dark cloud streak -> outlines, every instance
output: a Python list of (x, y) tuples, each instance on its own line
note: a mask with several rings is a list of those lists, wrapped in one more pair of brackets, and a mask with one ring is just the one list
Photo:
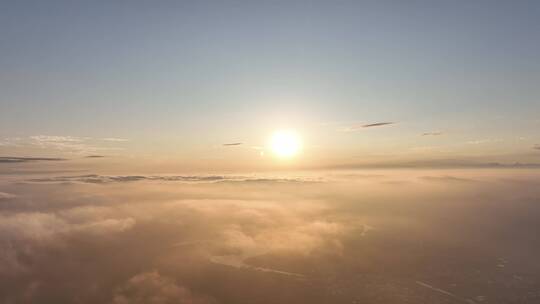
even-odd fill
[(63, 158), (58, 158), (38, 157), (0, 157), (0, 163), (22, 163), (29, 162), (50, 161), (64, 161), (68, 159)]
[(244, 144), (240, 142), (236, 142), (234, 143), (226, 143), (222, 145), (224, 146), (238, 146)]
[(361, 127), (364, 128), (376, 127), (389, 125), (396, 124), (393, 122), (377, 122), (379, 123), (374, 123), (362, 125)]
[(422, 136), (439, 136), (443, 134), (442, 132), (438, 131), (434, 132), (428, 132), (422, 133)]
[(134, 175), (118, 176), (109, 176), (93, 174), (87, 174), (89, 175), (66, 176), (62, 176), (39, 178), (29, 179), (25, 181), (36, 183), (80, 183), (99, 184), (118, 183), (142, 181), (182, 182), (201, 183), (213, 183), (217, 182), (238, 183), (311, 183), (317, 181), (313, 180), (300, 178), (284, 178), (258, 177), (218, 175), (187, 175), (165, 176)]
[(351, 132), (358, 131), (362, 129), (369, 128), (379, 127), (396, 124), (393, 122), (376, 122), (378, 123), (362, 124), (357, 124), (351, 125), (340, 130), (347, 132)]

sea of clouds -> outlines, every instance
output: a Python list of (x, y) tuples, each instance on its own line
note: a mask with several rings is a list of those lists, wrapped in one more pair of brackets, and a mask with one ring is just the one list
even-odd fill
[(540, 299), (540, 264), (537, 259), (540, 254), (540, 172), (533, 170), (382, 170), (236, 175), (79, 175), (3, 176), (0, 182), (0, 303), (408, 303), (450, 303), (454, 301), (468, 303), (532, 303)]

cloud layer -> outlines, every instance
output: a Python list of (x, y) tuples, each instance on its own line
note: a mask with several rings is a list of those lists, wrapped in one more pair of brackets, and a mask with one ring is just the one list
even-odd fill
[(61, 176), (35, 178), (24, 180), (28, 182), (39, 183), (64, 183), (68, 182), (77, 183), (91, 183), (95, 184), (116, 183), (126, 182), (145, 181), (184, 182), (205, 182), (209, 183), (216, 182), (229, 182), (252, 183), (312, 183), (318, 181), (312, 178), (308, 178), (264, 176), (250, 176), (228, 175), (137, 175), (111, 176), (91, 174), (89, 175)]
[(164, 277), (155, 271), (138, 274), (131, 278), (124, 284), (116, 289), (113, 299), (112, 304), (145, 304), (149, 303), (156, 304), (175, 304), (179, 303), (194, 304), (210, 304), (216, 302), (212, 299), (207, 297), (195, 295), (187, 288), (179, 285), (171, 278)]
[(448, 303), (450, 294), (469, 303), (479, 303), (479, 299), (497, 303), (534, 303), (537, 299), (540, 248), (535, 241), (540, 215), (540, 175), (536, 170), (470, 171), (466, 170), (430, 171), (425, 170), (316, 172), (297, 174), (239, 176), (217, 175), (142, 176), (138, 175), (114, 176), (94, 175), (45, 177), (29, 181), (25, 177), (0, 181), (0, 303), (254, 303), (264, 298), (267, 303), (420, 303)]

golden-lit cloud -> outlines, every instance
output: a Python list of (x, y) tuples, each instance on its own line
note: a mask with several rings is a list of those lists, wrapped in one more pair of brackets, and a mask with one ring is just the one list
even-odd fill
[(138, 274), (129, 279), (126, 283), (116, 289), (111, 304), (145, 304), (149, 303), (156, 304), (173, 304), (177, 303), (196, 304), (207, 304), (218, 303), (210, 297), (194, 294), (189, 288), (177, 284), (175, 280), (162, 275), (155, 271), (151, 271)]
[[(502, 249), (509, 250), (505, 256), (508, 275), (520, 271), (515, 256), (525, 264), (534, 262), (540, 250), (530, 239), (529, 232), (534, 230), (540, 177), (535, 170), (394, 170), (375, 171), (306, 172), (302, 175), (266, 174), (249, 175), (92, 175), (35, 177), (21, 177), (0, 182), (3, 195), (0, 201), (0, 300), (38, 299), (45, 302), (70, 303), (75, 297), (85, 303), (144, 303), (154, 300), (161, 304), (180, 299), (194, 303), (219, 303), (246, 299), (250, 302), (263, 295), (272, 299), (293, 303), (317, 294), (312, 303), (326, 303), (336, 297), (335, 289), (349, 302), (356, 298), (366, 302), (383, 297), (398, 304), (405, 290), (418, 300), (439, 296), (417, 281), (452, 293), (464, 299), (472, 298), (465, 289), (449, 287), (456, 278), (464, 280), (480, 294), (487, 293), (493, 287), (482, 280), (469, 280), (476, 269), (490, 274), (495, 282), (507, 280), (506, 274), (497, 271)], [(523, 275), (523, 285), (516, 285), (514, 291), (526, 289), (534, 278)], [(286, 293), (275, 299), (275, 287), (272, 282), (278, 282)], [(258, 286), (256, 295), (245, 291), (252, 283)], [(448, 281), (432, 274), (448, 273)], [(400, 293), (387, 294), (389, 288)], [(451, 249), (452, 259), (446, 254)]]

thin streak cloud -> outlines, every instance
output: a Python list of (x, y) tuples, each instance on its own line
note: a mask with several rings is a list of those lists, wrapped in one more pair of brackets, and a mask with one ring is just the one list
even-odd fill
[(214, 183), (219, 182), (261, 184), (270, 183), (310, 183), (319, 182), (319, 180), (304, 178), (290, 178), (268, 177), (245, 176), (225, 175), (177, 175), (173, 176), (167, 175), (137, 175), (111, 176), (92, 174), (87, 175), (69, 176), (61, 176), (27, 179), (26, 182), (37, 183), (63, 183), (67, 182), (74, 183), (100, 184), (117, 183), (143, 181), (181, 182), (192, 183)]
[(439, 136), (443, 134), (443, 132), (437, 131), (433, 132), (428, 132), (422, 133), (422, 136)]
[(387, 126), (395, 124), (394, 122), (376, 122), (378, 123), (362, 124), (357, 124), (346, 127), (341, 130), (347, 132), (352, 132), (361, 130), (361, 129), (378, 127)]
[(28, 162), (49, 161), (63, 161), (67, 159), (63, 158), (58, 158), (38, 157), (0, 157), (0, 163), (23, 163)]
[(32, 148), (38, 148), (46, 150), (56, 150), (64, 153), (77, 154), (84, 154), (103, 153), (100, 151), (113, 151), (122, 150), (124, 149), (115, 145), (128, 141), (127, 139), (115, 138), (107, 138), (101, 139), (89, 137), (66, 136), (52, 135), (35, 135), (18, 140), (18, 145), (25, 146)]
[(379, 123), (374, 123), (362, 125), (362, 128), (365, 128), (376, 127), (390, 125), (394, 124), (394, 122), (377, 122)]
[(224, 146), (238, 146), (244, 144), (240, 142), (236, 142), (234, 143), (226, 143), (222, 145)]
[(9, 193), (4, 192), (0, 192), (0, 200), (4, 200), (11, 199), (16, 197), (16, 195)]

